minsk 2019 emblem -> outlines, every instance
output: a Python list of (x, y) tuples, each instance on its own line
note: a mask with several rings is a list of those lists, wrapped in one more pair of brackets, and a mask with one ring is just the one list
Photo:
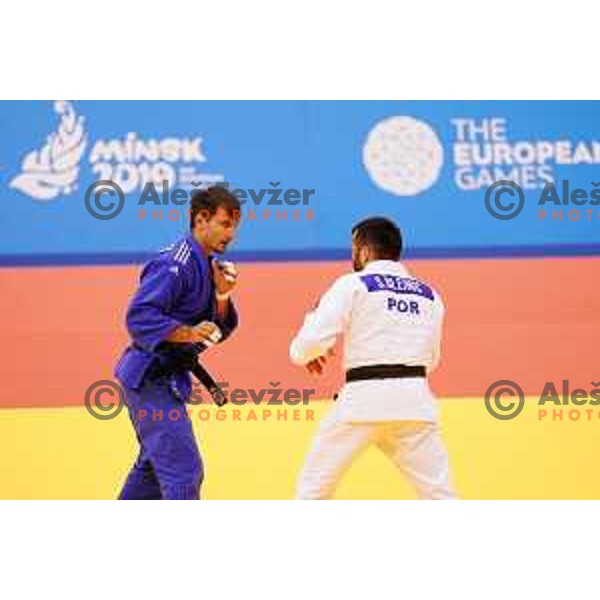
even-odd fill
[(66, 101), (57, 101), (54, 105), (55, 112), (60, 116), (60, 120), (57, 131), (49, 135), (46, 144), (39, 150), (35, 150), (28, 153), (23, 160), (21, 167), (22, 172), (11, 180), (10, 187), (17, 189), (37, 200), (51, 200), (62, 194), (69, 194), (74, 191), (78, 175), (80, 160), (85, 150), (87, 139), (83, 124), (85, 119), (81, 116), (77, 116), (71, 103)]

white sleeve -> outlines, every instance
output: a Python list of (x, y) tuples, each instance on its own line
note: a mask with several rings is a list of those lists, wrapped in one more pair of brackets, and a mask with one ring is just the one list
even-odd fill
[(290, 357), (293, 363), (303, 365), (318, 357), (323, 355), (335, 345), (336, 338), (345, 328), (349, 322), (356, 285), (356, 281), (354, 275), (345, 275), (336, 280), (330, 289), (324, 294), (315, 310), (307, 314), (302, 327), (291, 343), (290, 350)]
[(445, 309), (444, 305), (438, 294), (436, 294), (436, 302), (439, 302), (439, 306), (437, 310), (436, 329), (434, 335), (431, 364), (428, 370), (429, 373), (433, 372), (437, 367), (440, 361), (441, 355), (441, 343), (443, 328), (443, 324)]

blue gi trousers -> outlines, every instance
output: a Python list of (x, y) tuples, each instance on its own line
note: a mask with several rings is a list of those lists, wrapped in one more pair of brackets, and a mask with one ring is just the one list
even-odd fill
[(125, 398), (129, 413), (140, 447), (140, 452), (121, 491), (119, 499), (199, 499), (200, 489), (204, 474), (202, 461), (184, 401), (176, 397), (170, 386), (168, 376), (155, 379), (146, 379), (139, 391), (125, 387)]

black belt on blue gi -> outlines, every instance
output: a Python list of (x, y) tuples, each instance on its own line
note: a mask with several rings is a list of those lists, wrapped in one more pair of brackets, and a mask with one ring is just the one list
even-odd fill
[(227, 403), (227, 398), (221, 387), (217, 384), (209, 372), (198, 361), (191, 371), (193, 374), (207, 390), (212, 396), (214, 401), (217, 406), (222, 406)]
[[(169, 378), (174, 393), (179, 396), (179, 392), (174, 384), (172, 377), (178, 372), (183, 372), (190, 371), (196, 378), (207, 390), (211, 395), (218, 406), (222, 406), (227, 403), (227, 398), (222, 389), (202, 364), (198, 362), (199, 345), (193, 344), (195, 352), (188, 356), (188, 364), (179, 369), (168, 369), (163, 367), (155, 360), (151, 365), (146, 373), (146, 377), (150, 379), (165, 377)], [(140, 348), (136, 343), (134, 347)], [(192, 354), (196, 356), (192, 359)]]
[(426, 368), (423, 366), (411, 366), (400, 364), (384, 364), (380, 365), (373, 365), (358, 367), (350, 369), (346, 372), (346, 383), (357, 381), (380, 379), (415, 378), (422, 378), (426, 377)]

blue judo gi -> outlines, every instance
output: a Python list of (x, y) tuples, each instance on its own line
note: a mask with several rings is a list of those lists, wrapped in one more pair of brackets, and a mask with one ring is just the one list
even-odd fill
[(238, 320), (234, 305), (230, 300), (226, 318), (222, 321), (217, 318), (211, 260), (191, 234), (164, 250), (143, 268), (139, 286), (127, 310), (126, 323), (132, 342), (122, 355), (115, 369), (115, 374), (122, 384), (129, 413), (141, 449), (120, 494), (120, 499), (197, 499), (204, 474), (203, 465), (185, 403), (191, 394), (191, 380), (189, 372), (180, 370), (171, 371), (168, 367), (177, 353), (189, 350), (190, 345), (168, 343), (164, 340), (173, 330), (182, 325), (194, 326), (205, 320), (215, 322), (221, 329), (224, 341), (237, 326)]

